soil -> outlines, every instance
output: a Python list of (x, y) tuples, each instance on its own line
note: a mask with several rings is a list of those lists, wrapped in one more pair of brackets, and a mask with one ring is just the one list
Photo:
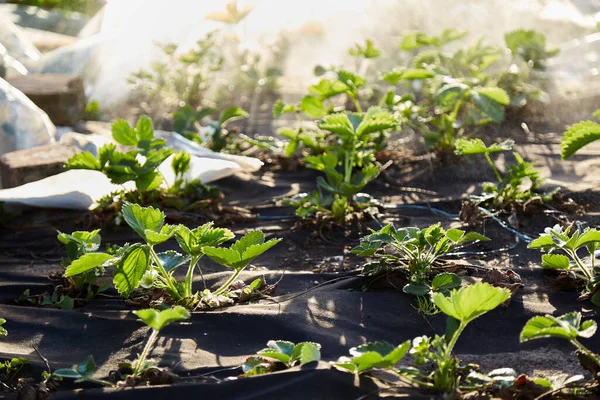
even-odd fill
[[(182, 377), (177, 385), (119, 390), (101, 389), (89, 384), (83, 393), (74, 391), (74, 386), (66, 381), (52, 398), (87, 398), (203, 395), (208, 397), (245, 399), (258, 398), (376, 398), (380, 389), (371, 379), (356, 380), (352, 375), (331, 370), (325, 362), (263, 376), (209, 383), (199, 377), (232, 378), (242, 373), (238, 366), (248, 357), (264, 347), (268, 340), (313, 341), (322, 344), (322, 360), (331, 361), (348, 354), (348, 348), (375, 340), (398, 343), (420, 335), (442, 334), (446, 322), (442, 314), (424, 319), (413, 306), (414, 299), (397, 288), (396, 280), (383, 281), (364, 292), (365, 280), (358, 274), (365, 259), (349, 254), (359, 237), (336, 230), (314, 232), (304, 229), (293, 216), (293, 209), (276, 206), (275, 200), (315, 188), (316, 172), (301, 169), (293, 173), (267, 168), (255, 175), (240, 175), (221, 180), (217, 186), (224, 192), (226, 205), (247, 207), (260, 216), (256, 221), (229, 226), (237, 235), (258, 227), (270, 237), (285, 239), (241, 275), (246, 283), (259, 276), (277, 287), (270, 298), (210, 311), (194, 312), (190, 321), (164, 328), (152, 354), (155, 359)], [(34, 362), (25, 372), (37, 378), (46, 365), (37, 352), (45, 357), (52, 369), (72, 366), (92, 354), (98, 366), (98, 377), (107, 376), (121, 360), (133, 359), (142, 347), (149, 331), (131, 313), (135, 308), (117, 296), (116, 290), (108, 290), (84, 306), (72, 311), (15, 305), (13, 301), (27, 289), (38, 294), (49, 288), (48, 274), (60, 270), (60, 258), (66, 255), (56, 238), (57, 230), (68, 232), (82, 228), (74, 222), (82, 214), (55, 210), (29, 210), (0, 231), (0, 316), (7, 320), (8, 337), (0, 339), (0, 359), (24, 357)], [(477, 362), (483, 371), (508, 366), (528, 375), (569, 374), (584, 373), (571, 346), (561, 340), (541, 340), (520, 344), (518, 338), (522, 326), (534, 315), (583, 311), (586, 318), (597, 318), (589, 303), (577, 302), (578, 291), (561, 286), (557, 276), (540, 269), (540, 252), (526, 249), (526, 244), (491, 219), (484, 219), (468, 229), (485, 234), (493, 240), (462, 249), (445, 260), (469, 282), (490, 279), (490, 273), (514, 271), (522, 283), (508, 304), (481, 317), (466, 329), (454, 350), (464, 362)], [(483, 181), (494, 180), (485, 161), (475, 159), (439, 160), (425, 159), (407, 160), (390, 168), (367, 190), (395, 208), (386, 208), (379, 222), (422, 227), (439, 222), (445, 227), (465, 226), (457, 218), (464, 195), (479, 192)], [(561, 220), (578, 220), (593, 226), (600, 224), (600, 206), (596, 189), (600, 180), (600, 146), (589, 146), (568, 162), (558, 160), (558, 144), (550, 142), (542, 144), (522, 143), (516, 148), (528, 160), (537, 162), (549, 190), (561, 185), (562, 200), (519, 219), (518, 231), (533, 237)], [(122, 226), (102, 230), (103, 243), (120, 245), (137, 240), (134, 233)], [(228, 275), (217, 265), (203, 258), (200, 262), (209, 286), (224, 282)], [(584, 344), (600, 352), (600, 341), (591, 339)], [(176, 241), (170, 241), (158, 250), (176, 249)], [(377, 228), (377, 221), (368, 221), (362, 228)], [(0, 398), (17, 396), (0, 390)], [(416, 398), (418, 393), (406, 389), (404, 393)], [(198, 276), (194, 287), (201, 288), (202, 282)], [(504, 165), (503, 156), (499, 158), (500, 170)]]

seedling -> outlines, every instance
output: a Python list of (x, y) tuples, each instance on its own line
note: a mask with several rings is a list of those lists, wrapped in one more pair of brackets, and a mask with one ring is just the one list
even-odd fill
[(538, 198), (543, 201), (547, 201), (552, 197), (552, 193), (541, 195), (535, 193), (541, 184), (539, 172), (532, 163), (526, 162), (517, 152), (513, 152), (517, 164), (511, 164), (504, 176), (501, 175), (490, 156), (493, 153), (513, 150), (514, 142), (510, 140), (488, 146), (484, 144), (482, 140), (477, 138), (468, 140), (461, 139), (456, 141), (455, 148), (455, 154), (461, 156), (484, 155), (488, 163), (492, 169), (498, 181), (496, 184), (490, 183), (484, 184), (484, 193), (480, 196), (472, 196), (471, 200), (477, 204), (482, 203), (493, 207), (496, 211), (504, 210), (518, 204), (523, 205), (534, 198)]
[[(215, 228), (211, 222), (192, 230), (182, 225), (176, 226), (165, 224), (165, 216), (163, 212), (151, 207), (142, 207), (136, 204), (124, 203), (123, 208), (123, 219), (145, 242), (125, 246), (114, 255), (105, 253), (88, 253), (73, 262), (66, 270), (65, 276), (70, 277), (85, 273), (98, 267), (115, 266), (113, 283), (121, 295), (128, 297), (137, 288), (142, 285), (147, 288), (154, 287), (164, 290), (174, 302), (179, 302), (191, 308), (198, 304), (198, 296), (193, 293), (192, 287), (194, 271), (200, 258), (205, 254), (220, 264), (233, 270), (231, 278), (215, 291), (202, 294), (217, 296), (224, 294), (250, 262), (279, 242), (280, 238), (266, 241), (263, 233), (259, 231), (251, 231), (228, 248), (215, 247), (233, 238), (233, 233), (227, 229)], [(171, 251), (156, 253), (154, 246), (165, 242), (175, 236), (180, 247), (186, 255)], [(185, 281), (181, 283), (176, 281), (173, 275), (176, 269), (185, 263), (189, 263)]]
[(141, 353), (133, 364), (133, 369), (132, 378), (136, 378), (153, 366), (146, 361), (150, 355), (152, 347), (156, 341), (161, 330), (172, 323), (184, 320), (190, 318), (190, 313), (183, 307), (177, 306), (173, 308), (160, 311), (157, 311), (153, 309), (147, 309), (135, 311), (134, 312), (145, 324), (151, 328), (151, 333)]
[[(209, 148), (214, 151), (222, 151), (233, 139), (226, 127), (232, 122), (248, 117), (248, 113), (240, 107), (230, 107), (222, 111), (219, 115), (217, 120), (209, 119), (210, 115), (214, 114), (216, 110), (212, 108), (201, 108), (194, 110), (191, 106), (187, 105), (182, 107), (173, 114), (174, 119), (173, 126), (174, 131), (182, 134), (189, 139)], [(199, 124), (204, 120), (206, 120), (203, 126)]]
[[(12, 387), (12, 383), (17, 381), (22, 370), (26, 366), (31, 364), (31, 361), (30, 361), (20, 357), (16, 358), (13, 358), (0, 363), (0, 382), (4, 383), (4, 385), (11, 385)], [(2, 335), (0, 331), (0, 336)], [(0, 326), (0, 330), (2, 329)], [(9, 386), (9, 388), (13, 389)]]
[[(405, 271), (409, 282), (404, 286), (403, 291), (416, 296), (430, 296), (435, 293), (448, 293), (450, 289), (458, 288), (461, 283), (460, 277), (453, 273), (446, 273), (436, 274), (431, 280), (431, 275), (435, 273), (434, 264), (440, 257), (453, 251), (459, 246), (469, 242), (486, 241), (490, 239), (475, 232), (467, 232), (457, 229), (444, 230), (439, 223), (423, 229), (415, 227), (401, 228), (397, 229), (391, 224), (362, 238), (359, 245), (352, 249), (352, 253), (357, 255), (376, 258), (373, 262), (366, 264), (363, 268), (363, 274), (368, 276), (375, 277), (394, 269)], [(428, 301), (420, 305), (419, 310), (425, 310), (430, 302)]]
[[(333, 364), (336, 368), (358, 374), (366, 373), (378, 369), (388, 370), (420, 387), (435, 390), (442, 393), (454, 393), (464, 387), (471, 389), (488, 385), (490, 380), (503, 381), (514, 380), (514, 373), (508, 375), (506, 371), (493, 371), (487, 375), (487, 381), (483, 383), (475, 378), (482, 376), (475, 365), (461, 367), (457, 358), (452, 354), (455, 344), (467, 325), (480, 316), (494, 309), (506, 301), (511, 296), (508, 290), (494, 287), (486, 283), (477, 283), (458, 290), (452, 290), (448, 296), (441, 293), (433, 293), (433, 301), (438, 308), (448, 316), (446, 335), (433, 337), (422, 336), (395, 346), (385, 342), (374, 342), (350, 349), (351, 357), (343, 357)], [(414, 366), (395, 366), (409, 353), (413, 356)]]
[[(574, 275), (586, 282), (586, 292), (585, 297), (591, 297), (591, 301), (600, 308), (600, 295), (598, 290), (600, 282), (600, 268), (595, 265), (595, 257), (596, 251), (600, 246), (600, 232), (595, 229), (586, 228), (585, 230), (580, 230), (571, 225), (564, 229), (557, 225), (551, 228), (546, 228), (544, 233), (528, 245), (528, 248), (537, 249), (549, 253), (542, 256), (542, 267), (546, 269), (567, 271), (576, 274)], [(579, 255), (584, 248), (589, 257), (590, 261), (589, 266)]]
[[(520, 341), (524, 342), (535, 339), (552, 337), (565, 339), (575, 346), (578, 350), (586, 356), (588, 363), (581, 362), (585, 368), (591, 370), (595, 376), (600, 369), (600, 357), (588, 349), (580, 343), (579, 338), (589, 339), (597, 332), (597, 325), (595, 321), (591, 320), (582, 321), (582, 315), (578, 312), (573, 312), (557, 317), (549, 315), (532, 317), (525, 325), (520, 335)], [(589, 366), (589, 361), (594, 365), (591, 369)]]
[(242, 366), (244, 376), (254, 376), (264, 374), (278, 370), (291, 368), (295, 366), (301, 366), (311, 362), (320, 361), (321, 357), (320, 348), (320, 344), (312, 342), (304, 342), (296, 344), (288, 341), (276, 340), (270, 340), (265, 349), (259, 351), (256, 356), (249, 357)]
[(329, 217), (339, 224), (358, 207), (354, 197), (371, 181), (379, 174), (379, 168), (373, 164), (373, 151), (372, 144), (375, 135), (396, 127), (398, 123), (392, 114), (379, 108), (372, 108), (365, 114), (357, 114), (339, 113), (327, 115), (318, 124), (320, 129), (327, 131), (337, 140), (337, 144), (329, 146), (322, 154), (304, 157), (308, 168), (315, 169), (324, 173), (326, 178), (318, 177), (319, 192), (290, 201), (286, 203), (297, 207), (297, 215), (301, 216), (312, 215), (318, 216), (320, 212)]
[(114, 386), (111, 382), (99, 379), (96, 379), (92, 377), (96, 370), (96, 364), (92, 356), (90, 354), (81, 364), (73, 366), (70, 370), (69, 368), (64, 368), (54, 371), (53, 375), (61, 378), (74, 379), (74, 382), (77, 383), (89, 382), (111, 387)]

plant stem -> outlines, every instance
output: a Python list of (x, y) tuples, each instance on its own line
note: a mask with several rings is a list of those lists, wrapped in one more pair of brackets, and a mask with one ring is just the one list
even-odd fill
[(152, 246), (149, 246), (150, 252), (152, 257), (165, 281), (165, 282), (168, 287), (170, 294), (173, 299), (177, 301), (182, 299), (182, 297), (173, 283), (171, 277), (164, 268)]
[(499, 182), (502, 182), (502, 178), (500, 174), (492, 160), (488, 153), (484, 153), (484, 155), (486, 159), (491, 167), (495, 175)]
[(354, 94), (351, 94), (349, 95), (355, 106), (356, 110), (358, 113), (362, 113), (362, 109), (360, 103)]
[(573, 250), (568, 252), (571, 257), (586, 276), (589, 282), (593, 279), (592, 275), (584, 265), (580, 258), (578, 257), (577, 252)]
[(192, 289), (193, 277), (194, 269), (200, 257), (196, 256), (192, 257), (192, 258), (188, 267), (188, 270), (186, 276), (184, 291), (184, 297), (191, 297), (192, 295)]
[(133, 377), (137, 377), (139, 374), (141, 369), (145, 363), (145, 361), (149, 354), (151, 348), (153, 344), (156, 340), (158, 336), (159, 331), (152, 329), (152, 332), (141, 354), (138, 358), (135, 368), (133, 372)]
[(596, 365), (600, 366), (600, 360), (596, 354), (595, 354), (589, 350), (584, 346), (576, 339), (572, 339), (572, 343), (580, 350), (586, 354), (589, 357), (596, 363)]
[(451, 356), (452, 352), (453, 349), (458, 339), (458, 338), (466, 326), (468, 324), (461, 321), (459, 325), (448, 345), (445, 353), (445, 357), (447, 360)]
[(235, 280), (237, 278), (244, 268), (240, 268), (242, 269), (236, 269), (236, 270), (229, 280), (213, 293), (214, 296), (219, 295), (226, 291), (229, 287)]

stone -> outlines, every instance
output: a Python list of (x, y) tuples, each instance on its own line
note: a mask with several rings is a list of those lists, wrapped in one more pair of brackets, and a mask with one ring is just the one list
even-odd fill
[(40, 74), (36, 75), (17, 76), (7, 79), (10, 84), (22, 92), (36, 104), (41, 109), (46, 113), (55, 125), (70, 126), (74, 126), (82, 120), (85, 114), (86, 100), (84, 89), (83, 80), (78, 74)]
[(0, 159), (0, 179), (2, 188), (9, 188), (18, 186), (52, 176), (64, 171), (64, 165), (67, 160), (75, 154), (81, 151), (79, 148), (56, 143), (12, 152), (4, 154)]

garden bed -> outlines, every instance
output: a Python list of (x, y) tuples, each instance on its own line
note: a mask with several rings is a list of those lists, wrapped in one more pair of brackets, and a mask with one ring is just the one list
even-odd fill
[[(442, 334), (446, 319), (442, 313), (425, 319), (413, 306), (414, 297), (402, 292), (402, 276), (390, 276), (363, 290), (366, 280), (358, 275), (365, 259), (349, 253), (360, 237), (333, 230), (314, 232), (303, 228), (289, 208), (275, 206), (273, 200), (313, 189), (316, 173), (306, 170), (288, 172), (265, 169), (261, 174), (230, 177), (217, 184), (225, 195), (225, 204), (247, 207), (260, 215), (257, 221), (229, 226), (238, 235), (258, 227), (270, 238), (283, 238), (282, 242), (240, 276), (247, 283), (260, 276), (275, 287), (268, 298), (209, 311), (195, 311), (189, 321), (164, 329), (151, 355), (180, 377), (175, 385), (130, 389), (102, 389), (86, 383), (85, 398), (167, 396), (199, 394), (223, 398), (373, 398), (391, 391), (382, 382), (363, 377), (359, 379), (330, 368), (324, 361), (258, 377), (223, 380), (241, 375), (240, 365), (272, 339), (321, 343), (322, 360), (333, 361), (347, 353), (350, 347), (373, 341), (399, 342), (421, 335)], [(148, 332), (130, 311), (136, 310), (111, 288), (82, 307), (70, 311), (13, 304), (27, 288), (32, 294), (44, 292), (50, 283), (47, 275), (61, 269), (59, 262), (64, 253), (56, 239), (56, 229), (66, 233), (83, 227), (74, 222), (82, 213), (46, 210), (29, 212), (8, 222), (9, 228), (4, 228), (0, 245), (0, 315), (8, 321), (9, 336), (0, 342), (0, 358), (24, 357), (34, 362), (25, 372), (37, 377), (47, 367), (40, 355), (46, 358), (52, 370), (70, 367), (92, 354), (98, 366), (98, 376), (107, 376), (121, 360), (133, 359), (142, 347)], [(480, 232), (493, 240), (464, 248), (455, 256), (447, 258), (449, 267), (468, 283), (490, 278), (490, 270), (513, 271), (520, 276), (522, 287), (518, 288), (507, 306), (502, 306), (471, 324), (458, 342), (455, 353), (465, 362), (479, 363), (483, 371), (509, 366), (524, 374), (539, 376), (561, 373), (572, 375), (584, 372), (568, 343), (555, 340), (519, 344), (519, 333), (532, 315), (561, 314), (591, 308), (591, 304), (577, 302), (578, 291), (568, 289), (551, 273), (540, 269), (540, 252), (529, 249), (514, 233), (489, 218), (468, 229)], [(454, 216), (460, 212), (462, 194), (478, 192), (481, 182), (494, 177), (480, 174), (478, 163), (460, 160), (448, 173), (442, 168), (420, 174), (400, 189), (398, 182), (401, 178), (394, 167), (372, 184), (370, 193), (397, 208), (384, 210), (379, 222), (403, 226), (426, 227), (439, 221), (444, 228), (463, 226)], [(596, 172), (600, 153), (598, 146), (590, 146), (568, 161), (559, 161), (556, 143), (520, 145), (519, 150), (527, 159), (536, 163), (549, 186), (561, 185), (570, 190), (561, 192), (563, 200), (520, 220), (519, 232), (534, 238), (559, 218), (596, 224), (600, 210), (595, 191), (600, 177)], [(118, 227), (102, 230), (103, 243), (122, 245), (137, 240), (134, 232)], [(220, 267), (203, 257), (201, 263), (209, 286), (228, 279)], [(71, 383), (64, 383), (53, 398), (73, 398), (83, 395)], [(412, 170), (427, 169), (429, 160), (413, 162)], [(379, 228), (377, 221), (365, 221), (364, 227)], [(591, 340), (588, 347), (600, 352), (600, 344)], [(175, 243), (169, 243), (158, 250), (175, 249)], [(0, 388), (0, 398), (14, 396)], [(416, 396), (414, 388), (398, 391)], [(595, 311), (583, 314), (587, 318), (597, 316)], [(190, 228), (199, 225), (193, 221), (185, 221)], [(413, 188), (436, 191), (434, 195)], [(194, 287), (203, 285), (198, 276)], [(571, 199), (582, 207), (575, 206), (566, 199)]]

